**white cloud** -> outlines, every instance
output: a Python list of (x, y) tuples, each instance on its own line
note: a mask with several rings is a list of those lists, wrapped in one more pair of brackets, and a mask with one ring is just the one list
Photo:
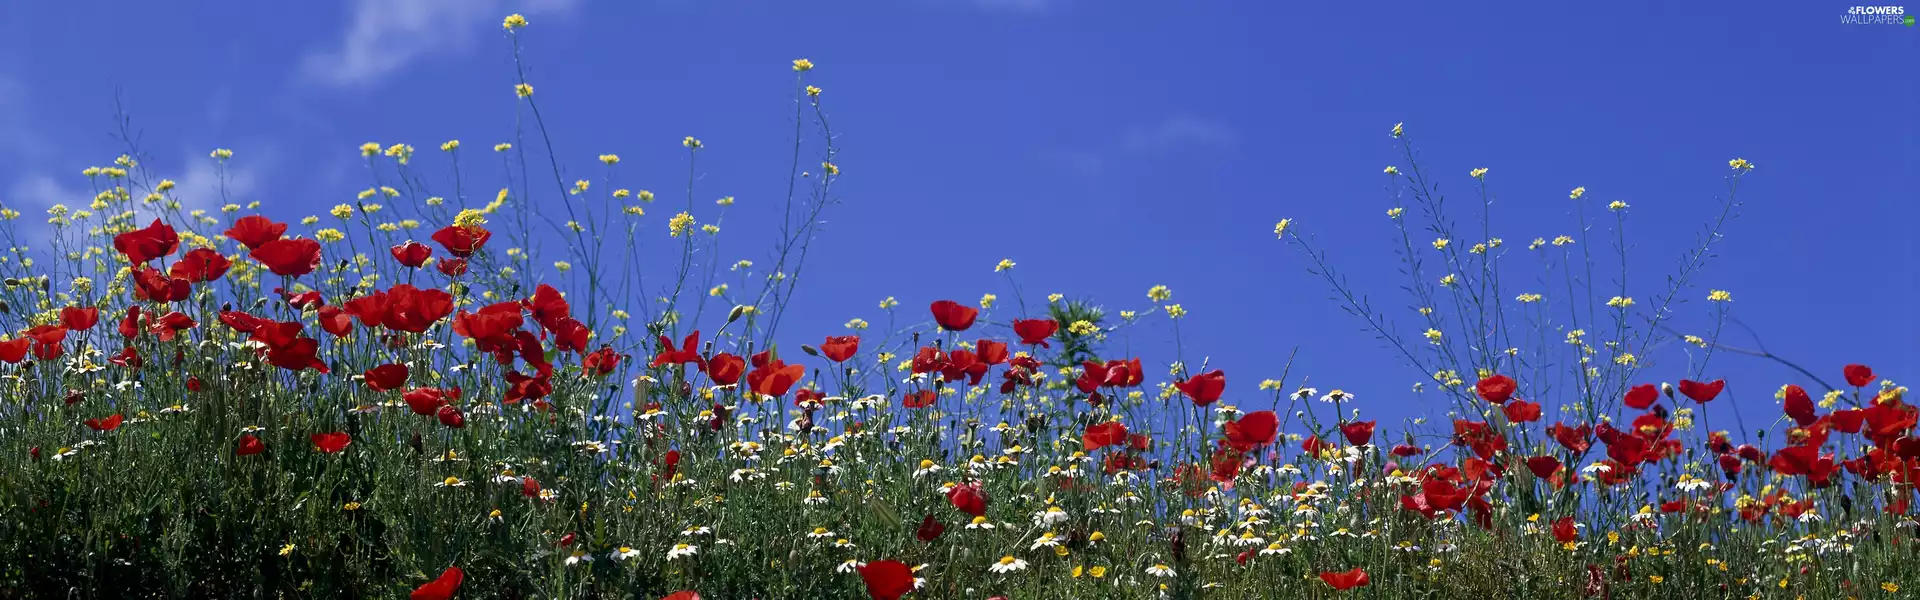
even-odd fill
[(1128, 152), (1146, 152), (1178, 146), (1232, 146), (1236, 141), (1236, 137), (1230, 129), (1222, 124), (1189, 115), (1176, 115), (1150, 128), (1135, 127), (1126, 131), (1121, 142), (1121, 148)]
[(251, 169), (238, 166), (232, 162), (227, 163), (225, 182), (225, 199), (223, 200), (221, 174), (215, 163), (203, 154), (198, 155), (188, 154), (186, 170), (174, 179), (177, 185), (172, 194), (181, 201), (183, 210), (204, 209), (213, 212), (227, 202), (245, 204), (254, 199), (248, 196), (256, 190), (257, 178)]
[(1105, 170), (1109, 164), (1127, 157), (1165, 152), (1170, 150), (1202, 147), (1229, 148), (1237, 143), (1237, 136), (1231, 128), (1222, 123), (1190, 115), (1180, 114), (1168, 118), (1152, 126), (1133, 126), (1123, 130), (1118, 140), (1099, 148), (1088, 150), (1062, 150), (1044, 151), (1037, 155), (1040, 160), (1060, 166), (1083, 176), (1094, 176)]
[(303, 58), (301, 73), (307, 80), (335, 87), (349, 87), (369, 84), (400, 70), (418, 59), (464, 47), (477, 35), (499, 31), (500, 20), (515, 10), (528, 15), (555, 14), (571, 10), (579, 0), (535, 0), (511, 5), (501, 0), (354, 0), (346, 29), (336, 47), (312, 52)]

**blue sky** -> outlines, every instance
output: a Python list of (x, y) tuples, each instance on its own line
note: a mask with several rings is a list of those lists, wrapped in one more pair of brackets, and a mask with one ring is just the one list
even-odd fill
[[(1385, 418), (1426, 412), (1409, 388), (1420, 375), (1359, 329), (1270, 230), (1284, 216), (1314, 235), (1358, 286), (1414, 333), (1399, 291), (1380, 169), (1397, 158), (1387, 129), (1404, 121), (1446, 191), (1465, 201), (1471, 167), (1487, 167), (1500, 200), (1497, 230), (1509, 241), (1573, 233), (1566, 190), (1584, 185), (1593, 201), (1628, 201), (1636, 286), (1651, 293), (1712, 212), (1728, 159), (1741, 156), (1759, 164), (1744, 188), (1745, 209), (1681, 310), (1683, 328), (1704, 323), (1706, 287), (1731, 290), (1736, 313), (1774, 350), (1837, 382), (1842, 363), (1863, 361), (1894, 377), (1920, 378), (1920, 239), (1913, 235), (1920, 146), (1915, 69), (1920, 29), (1840, 24), (1839, 2), (1534, 4), (1522, 9), (1413, 5), (1043, 0), (908, 0), (823, 3), (358, 0), (346, 3), (21, 3), (0, 24), (0, 201), (27, 211), (86, 200), (80, 169), (112, 160), (113, 93), (119, 89), (156, 167), (202, 197), (214, 188), (209, 148), (237, 150), (234, 192), (283, 220), (323, 212), (368, 184), (358, 144), (407, 142), (427, 153), (446, 138), (481, 146), (511, 138), (515, 103), (500, 17), (525, 12), (532, 76), (571, 177), (599, 174), (594, 155), (619, 152), (624, 185), (681, 194), (686, 169), (677, 140), (691, 134), (707, 141), (697, 196), (738, 196), (736, 257), (764, 259), (766, 216), (784, 190), (792, 58), (810, 57), (841, 135), (844, 204), (833, 209), (785, 337), (811, 342), (856, 316), (880, 323), (877, 300), (897, 296), (916, 318), (931, 299), (1013, 295), (991, 266), (1010, 256), (1025, 292), (1095, 297), (1114, 309), (1145, 307), (1148, 286), (1167, 284), (1191, 314), (1181, 327), (1188, 361), (1206, 357), (1229, 372), (1229, 398), (1244, 398), (1298, 346), (1297, 372), (1358, 394), (1369, 413)], [(1728, 355), (1708, 373), (1729, 378), (1737, 401), (1762, 412), (1775, 386), (1800, 379), (1768, 362)], [(1126, 341), (1164, 359), (1171, 334), (1163, 319), (1138, 328)], [(1686, 356), (1671, 349), (1654, 376), (1672, 379)]]

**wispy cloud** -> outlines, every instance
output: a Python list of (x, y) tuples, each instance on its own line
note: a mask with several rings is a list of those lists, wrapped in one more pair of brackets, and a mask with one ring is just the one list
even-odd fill
[(1084, 149), (1043, 151), (1037, 155), (1041, 161), (1051, 163), (1084, 176), (1098, 175), (1112, 163), (1133, 157), (1194, 148), (1228, 148), (1238, 143), (1238, 137), (1231, 128), (1222, 123), (1192, 115), (1178, 114), (1152, 125), (1137, 125), (1123, 129), (1117, 139), (1096, 147)]
[(335, 87), (353, 87), (369, 84), (399, 71), (416, 60), (462, 48), (483, 32), (493, 31), (485, 26), (490, 23), (497, 28), (498, 21), (514, 10), (530, 15), (555, 14), (571, 10), (579, 0), (536, 0), (512, 4), (499, 0), (354, 0), (345, 30), (337, 43), (328, 48), (311, 52), (303, 58), (300, 72), (307, 81)]
[(31, 125), (31, 104), (27, 86), (19, 80), (0, 73), (0, 155), (9, 157), (30, 156), (44, 150), (40, 136)]

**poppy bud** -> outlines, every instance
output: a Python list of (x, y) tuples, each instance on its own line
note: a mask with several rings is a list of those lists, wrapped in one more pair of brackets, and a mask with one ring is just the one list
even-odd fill
[(417, 453), (423, 452), (423, 443), (421, 435), (417, 432), (416, 432), (411, 435), (409, 446)]
[(0, 301), (0, 314), (6, 314), (10, 313), (10, 305), (3, 301)]
[(821, 356), (817, 348), (803, 343), (801, 346), (802, 351), (810, 356), (819, 357)]
[(15, 286), (19, 284), (19, 280), (17, 278), (13, 278), (9, 277), (4, 280), (5, 285), (9, 287)]
[(1662, 381), (1661, 388), (1662, 393), (1670, 400), (1673, 400), (1675, 395), (1674, 387), (1670, 384)]
[(735, 307), (728, 313), (727, 323), (732, 323), (745, 314), (746, 307), (743, 304)]

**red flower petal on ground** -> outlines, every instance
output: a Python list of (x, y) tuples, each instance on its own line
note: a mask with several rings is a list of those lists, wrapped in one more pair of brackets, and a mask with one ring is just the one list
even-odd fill
[(268, 218), (258, 215), (249, 215), (236, 220), (224, 234), (228, 238), (240, 243), (250, 250), (256, 249), (267, 242), (281, 239), (288, 227), (287, 223), (277, 223)]
[(114, 247), (128, 257), (129, 261), (136, 265), (144, 264), (158, 258), (172, 254), (178, 248), (179, 238), (175, 229), (159, 220), (155, 219), (147, 228), (125, 232), (114, 237)]
[(1517, 382), (1511, 378), (1504, 375), (1495, 374), (1480, 380), (1476, 383), (1476, 394), (1482, 399), (1491, 403), (1498, 404), (1504, 403), (1513, 396), (1517, 388)]
[(464, 572), (457, 567), (449, 567), (436, 579), (415, 589), (409, 596), (409, 600), (450, 600), (464, 581)]
[(1678, 386), (1680, 392), (1697, 403), (1703, 404), (1716, 398), (1725, 386), (1725, 380), (1721, 379), (1706, 383), (1683, 379)]
[(279, 239), (268, 242), (250, 252), (250, 256), (277, 275), (296, 277), (312, 273), (319, 265), (321, 260), (321, 245), (313, 239), (300, 238), (298, 239)]
[(963, 331), (971, 327), (978, 315), (978, 310), (950, 300), (941, 300), (934, 302), (930, 305), (930, 310), (937, 323), (944, 329), (950, 331)]
[(384, 392), (400, 388), (405, 385), (409, 372), (407, 366), (400, 364), (383, 364), (365, 371), (363, 375), (365, 384), (369, 389), (375, 392)]
[(117, 428), (123, 423), (124, 419), (123, 415), (119, 414), (115, 414), (105, 418), (98, 418), (83, 420), (83, 424), (95, 431), (111, 431)]
[(914, 576), (911, 568), (902, 562), (894, 560), (883, 560), (871, 562), (858, 568), (859, 573), (866, 585), (870, 597), (874, 600), (896, 600), (914, 589)]
[(1128, 436), (1127, 429), (1123, 423), (1112, 421), (1088, 425), (1085, 430), (1082, 437), (1084, 451), (1091, 452), (1109, 446), (1121, 445), (1127, 442)]
[(820, 347), (821, 353), (829, 360), (835, 362), (844, 362), (857, 353), (860, 340), (859, 336), (827, 336)]
[(351, 443), (351, 436), (345, 432), (317, 433), (310, 436), (310, 440), (318, 451), (329, 454), (341, 452)]
[(249, 456), (259, 454), (265, 451), (266, 447), (264, 443), (256, 437), (250, 434), (244, 434), (241, 437), (235, 451), (236, 456)]
[(1371, 582), (1367, 574), (1362, 568), (1355, 568), (1345, 572), (1321, 572), (1318, 577), (1336, 590), (1342, 591), (1367, 585)]
[(417, 268), (423, 266), (433, 253), (430, 246), (413, 241), (408, 242), (390, 247), (390, 255), (402, 265), (411, 268)]
[(1659, 391), (1657, 387), (1651, 384), (1642, 384), (1633, 387), (1626, 393), (1623, 400), (1625, 405), (1636, 410), (1644, 410), (1649, 408), (1659, 399)]
[(170, 267), (169, 274), (172, 278), (182, 279), (191, 282), (204, 282), (218, 280), (226, 274), (231, 266), (231, 261), (211, 248), (197, 248), (187, 252), (181, 259)]
[(1052, 319), (1022, 319), (1013, 321), (1013, 329), (1023, 344), (1044, 347), (1051, 347), (1047, 340), (1057, 332), (1059, 327), (1058, 322)]
[(1844, 366), (1843, 373), (1846, 380), (1852, 387), (1862, 387), (1866, 386), (1872, 382), (1875, 376), (1874, 372), (1869, 366), (1861, 364), (1849, 364)]
[(479, 226), (465, 226), (453, 225), (438, 230), (431, 236), (432, 240), (440, 244), (447, 249), (449, 253), (459, 258), (467, 258), (479, 250), (491, 238), (491, 232)]
[(1176, 382), (1176, 387), (1197, 406), (1205, 407), (1217, 401), (1223, 393), (1226, 381), (1223, 370), (1218, 369), (1198, 375)]
[(95, 307), (74, 307), (70, 306), (62, 309), (60, 313), (60, 324), (70, 330), (83, 331), (91, 329), (98, 321), (99, 309)]

